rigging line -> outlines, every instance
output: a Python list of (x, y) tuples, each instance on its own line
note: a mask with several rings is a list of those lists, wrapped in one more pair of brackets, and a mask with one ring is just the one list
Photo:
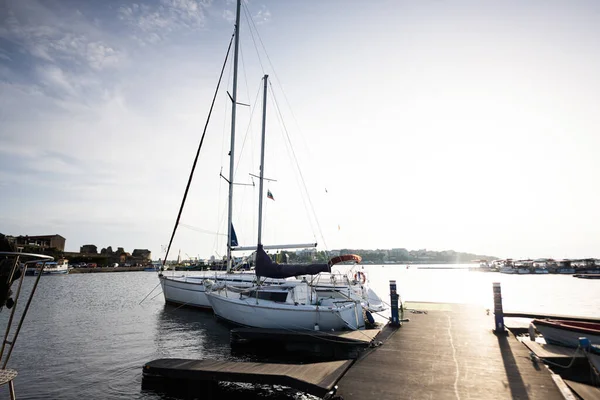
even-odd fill
[(198, 228), (191, 225), (185, 224), (180, 222), (179, 225), (198, 232), (209, 234), (219, 235), (222, 236), (226, 236), (226, 234), (221, 233), (203, 229), (202, 228)]
[(315, 208), (309, 195), (308, 191), (303, 174), (299, 167), (299, 163), (295, 152), (293, 148), (290, 136), (282, 116), (280, 108), (276, 98), (274, 90), (271, 89), (272, 97), (276, 106), (277, 111), (280, 115), (282, 119), (282, 125), (284, 129), (285, 134), (290, 145), (292, 155), (296, 164), (296, 167), (306, 194), (307, 199), (310, 205), (313, 216), (315, 218), (315, 222), (318, 228), (318, 231), (323, 241), (323, 245), (325, 249), (328, 249), (320, 224), (316, 216)]
[[(252, 39), (257, 55), (261, 68), (263, 75), (265, 74), (264, 65), (263, 67), (262, 61), (257, 44), (252, 31), (252, 27), (253, 25), (258, 37), (258, 32), (250, 14), (250, 12), (247, 7), (246, 4), (243, 4), (244, 14), (246, 18), (249, 29), (250, 35)], [(251, 26), (250, 22), (253, 22)]]
[[(251, 124), (254, 113), (256, 107), (252, 107), (252, 109), (248, 125), (244, 137), (239, 154), (242, 154), (248, 137), (252, 132)], [(221, 216), (219, 221), (218, 226), (222, 226), (224, 220), (226, 216), (226, 213), (219, 213)], [(239, 157), (234, 171), (238, 172), (237, 171), (241, 162), (242, 157)], [(260, 84), (255, 97), (254, 104), (256, 104), (258, 97), (260, 93)], [(217, 252), (216, 248), (218, 247), (218, 243), (216, 243), (219, 238), (215, 238), (215, 243), (213, 249), (215, 253)], [(217, 233), (219, 235), (223, 235), (218, 232)], [(225, 204), (224, 208), (228, 207)], [(218, 180), (221, 182), (221, 179)], [(221, 202), (218, 203), (221, 204)]]
[[(310, 209), (307, 203), (307, 196), (306, 191), (302, 191), (302, 183), (299, 178), (298, 172), (299, 168), (296, 164), (296, 169), (293, 170), (296, 183), (300, 189), (300, 197), (303, 203), (304, 209), (308, 218), (308, 222), (314, 238), (315, 242), (318, 242), (317, 237), (316, 231)], [(285, 129), (281, 112), (274, 96), (273, 87), (270, 87), (271, 97), (271, 101), (274, 105), (277, 112), (275, 114), (280, 125), (280, 128)], [(285, 140), (285, 135), (282, 134), (284, 142), (285, 147), (289, 158), (292, 159), (291, 152), (291, 143)]]
[[(306, 197), (307, 197), (306, 193), (302, 189), (302, 183), (299, 178), (298, 167), (296, 167), (293, 171), (294, 178), (300, 190), (300, 198), (304, 207), (310, 228), (315, 242), (318, 242), (317, 237), (315, 226), (313, 219), (311, 215), (310, 208), (307, 203)], [(283, 131), (283, 118), (280, 111), (277, 109), (279, 105), (275, 104), (276, 111), (275, 115), (280, 126), (279, 126)], [(289, 142), (285, 140), (285, 136), (282, 134), (283, 140), (287, 154), (289, 159), (292, 159), (290, 146)], [(270, 87), (271, 93), (273, 96), (273, 89), (274, 88)], [(271, 98), (271, 103), (277, 102)]]
[[(255, 111), (257, 107), (252, 107), (252, 109), (249, 122), (247, 127), (246, 130), (240, 151), (240, 154), (242, 154), (244, 148), (249, 134), (252, 134), (252, 119)], [(256, 94), (255, 99), (253, 104), (257, 105), (256, 104), (258, 100), (261, 89), (259, 84)], [(236, 173), (242, 158), (241, 156), (238, 160), (235, 171), (236, 171)]]
[(201, 149), (203, 144), (207, 129), (220, 86), (225, 68), (227, 64), (227, 60), (229, 55), (232, 43), (236, 33), (234, 29), (227, 51), (218, 82), (204, 128), (192, 167), (192, 168), (186, 187), (182, 201), (175, 224), (163, 262), (163, 269), (165, 264), (177, 229), (185, 203), (193, 177)]
[[(293, 111), (290, 103), (283, 89), (283, 86), (279, 78), (271, 61), (268, 53), (257, 28), (252, 19), (250, 19), (264, 52), (272, 71), (272, 75), (274, 76), (275, 80), (281, 89), (285, 102), (291, 114), (294, 121), (298, 127), (300, 126), (296, 117)], [(243, 5), (247, 10), (248, 13), (250, 13), (247, 4), (243, 3)], [(305, 147), (308, 149), (309, 147), (304, 140)]]
[[(218, 191), (217, 214), (216, 213), (217, 221), (217, 232), (219, 232), (224, 217), (220, 212), (219, 205), (223, 204), (222, 197), (222, 172), (224, 167), (223, 162), (223, 158), (222, 155), (220, 159), (221, 163), (220, 168)], [(225, 105), (224, 110), (223, 118), (224, 117), (223, 123), (223, 127), (221, 137), (222, 138), (221, 145), (221, 155), (226, 154), (225, 150), (226, 134), (226, 130), (228, 126), (227, 121), (229, 114), (228, 115), (229, 108)], [(230, 62), (228, 62), (228, 72), (227, 76), (229, 77), (227, 87), (228, 89), (232, 84), (232, 76), (233, 60)], [(213, 250), (219, 246), (219, 237), (215, 236), (213, 244)], [(228, 104), (229, 98), (228, 96), (225, 96), (223, 100), (225, 104)], [(219, 215), (221, 215), (221, 219), (219, 222)], [(228, 90), (226, 91), (228, 94)]]

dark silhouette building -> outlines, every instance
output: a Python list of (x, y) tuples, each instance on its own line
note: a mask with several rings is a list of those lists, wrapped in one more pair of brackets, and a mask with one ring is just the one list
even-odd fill
[(41, 249), (55, 249), (60, 251), (64, 251), (66, 239), (60, 235), (56, 234), (55, 235), (23, 236), (7, 236), (7, 239), (17, 247), (26, 247), (30, 248), (33, 247), (37, 247)]

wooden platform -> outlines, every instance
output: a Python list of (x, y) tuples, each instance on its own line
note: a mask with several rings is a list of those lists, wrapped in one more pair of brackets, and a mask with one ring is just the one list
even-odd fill
[[(564, 398), (546, 367), (531, 360), (529, 356), (530, 351), (511, 334), (497, 336), (492, 331), (494, 324), (493, 315), (487, 315), (484, 308), (464, 305), (426, 305), (427, 313), (407, 313), (403, 316), (410, 318), (410, 322), (406, 323), (381, 346), (357, 361), (338, 383), (338, 393), (344, 400), (372, 398), (380, 400), (413, 399), (524, 399), (556, 400)], [(408, 306), (418, 310), (418, 304)]]
[(169, 359), (159, 359), (147, 363), (143, 369), (144, 380), (177, 380), (181, 381), (238, 382), (266, 384), (287, 386), (320, 397), (332, 390), (335, 384), (351, 365), (353, 361), (349, 360), (306, 364), (301, 365), (295, 364), (279, 364), (244, 362), (237, 362), (209, 360)]
[(304, 342), (316, 342), (321, 343), (325, 342), (332, 343), (358, 345), (368, 346), (374, 339), (380, 331), (379, 329), (371, 329), (360, 331), (341, 331), (337, 332), (317, 331), (296, 331), (280, 329), (246, 328), (237, 328), (231, 330), (231, 340), (232, 344), (246, 341), (285, 341)]
[[(533, 352), (539, 357), (543, 359), (547, 359), (553, 361), (561, 361), (570, 360), (575, 357), (585, 359), (585, 355), (582, 350), (576, 353), (576, 349), (560, 346), (538, 343), (525, 338), (522, 342), (529, 350)], [(568, 361), (564, 363), (568, 365)]]
[(565, 380), (565, 382), (571, 389), (574, 392), (583, 400), (600, 400), (600, 388), (596, 387), (569, 380)]

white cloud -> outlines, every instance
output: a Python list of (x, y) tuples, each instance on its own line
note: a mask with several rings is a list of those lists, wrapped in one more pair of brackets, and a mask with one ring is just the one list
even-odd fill
[(121, 6), (118, 11), (118, 15), (120, 19), (126, 22), (137, 31), (134, 36), (141, 44), (155, 44), (163, 40), (170, 34), (183, 29), (190, 30), (196, 29), (204, 27), (206, 18), (205, 13), (205, 9), (210, 5), (210, 1), (194, 0), (161, 0), (157, 5), (140, 4), (135, 3), (128, 6)]
[(269, 22), (271, 19), (271, 13), (267, 8), (265, 5), (262, 5), (260, 10), (258, 12), (254, 14), (252, 18), (256, 23), (258, 25), (260, 25)]
[(41, 4), (33, 0), (25, 0), (11, 5), (0, 29), (0, 37), (13, 43), (21, 48), (33, 57), (52, 63), (68, 62), (85, 65), (97, 70), (116, 66), (124, 56), (119, 50), (105, 42), (106, 35), (102, 34), (93, 23), (88, 21), (82, 13), (77, 11), (69, 13), (65, 16), (58, 12), (51, 11)]

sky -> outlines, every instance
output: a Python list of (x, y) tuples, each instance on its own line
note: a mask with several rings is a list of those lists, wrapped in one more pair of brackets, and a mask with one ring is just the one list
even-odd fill
[[(264, 199), (263, 244), (318, 243), (321, 250), (395, 248), (463, 251), (501, 257), (600, 257), (599, 159), (600, 91), (600, 3), (593, 1), (469, 1), (465, 0), (355, 1), (247, 0), (242, 11), (238, 101), (251, 106), (238, 106), (234, 157), (236, 184), (234, 192), (233, 222), (241, 245), (256, 244), (258, 180), (248, 174), (258, 174), (260, 163), (261, 77), (269, 74), (265, 172), (274, 200)], [(0, 0), (0, 232), (13, 235), (60, 234), (66, 238), (66, 251), (78, 251), (83, 244), (151, 250), (154, 258), (164, 257), (233, 29), (235, 2), (224, 0), (85, 1), (81, 0)], [(227, 182), (219, 176), (229, 174), (230, 103), (226, 92), (232, 90), (232, 61), (230, 56), (191, 187), (169, 258), (222, 256), (225, 252)]]

